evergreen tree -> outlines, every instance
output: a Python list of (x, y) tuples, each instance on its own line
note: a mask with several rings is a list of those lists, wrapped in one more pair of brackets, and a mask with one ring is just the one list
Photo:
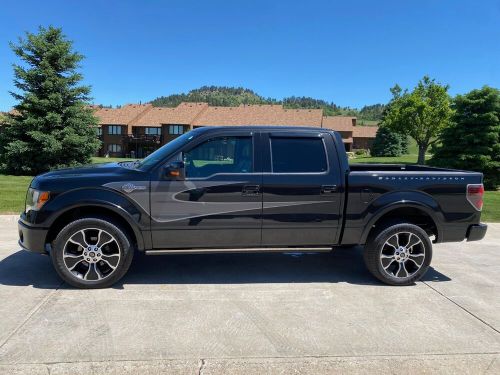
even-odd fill
[(480, 89), (473, 90), (465, 95), (458, 95), (454, 100), (453, 106), (455, 110), (453, 125), (444, 130), (440, 138), (440, 142), (434, 149), (434, 154), (430, 164), (443, 167), (482, 171), (485, 175), (485, 186), (489, 188), (497, 188), (500, 184), (500, 90), (485, 86)]
[(371, 149), (371, 156), (387, 156), (396, 157), (408, 152), (408, 142), (406, 136), (396, 132), (392, 130), (385, 126), (381, 126), (378, 130)]
[(14, 66), (14, 85), (20, 91), (10, 93), (18, 102), (13, 113), (9, 115), (8, 123), (0, 136), (0, 162), (6, 171), (13, 174), (37, 174), (55, 168), (71, 166), (90, 162), (90, 158), (98, 150), (100, 143), (96, 136), (96, 128), (98, 121), (87, 104), (89, 99), (90, 87), (79, 85), (82, 75), (76, 71), (83, 56), (72, 50), (72, 43), (62, 33), (62, 29), (51, 27), (46, 28), (40, 27), (37, 34), (27, 33), (25, 39), (20, 38), (18, 44), (11, 44), (11, 48), (24, 64)]
[(363, 106), (359, 112), (359, 118), (362, 120), (380, 121), (382, 119), (384, 110), (385, 110), (386, 105), (382, 104), (377, 104), (373, 105)]

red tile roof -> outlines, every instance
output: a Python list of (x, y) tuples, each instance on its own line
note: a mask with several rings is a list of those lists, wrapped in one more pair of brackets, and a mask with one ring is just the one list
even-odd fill
[(99, 118), (99, 123), (102, 125), (127, 125), (134, 120), (139, 116), (143, 114), (143, 112), (152, 108), (151, 104), (140, 105), (142, 104), (128, 104), (118, 108), (97, 108), (95, 112), (95, 116)]
[(196, 118), (193, 123), (194, 126), (241, 125), (273, 125), (304, 126), (321, 127), (322, 113), (322, 109), (284, 109), (282, 105), (241, 105), (238, 107), (221, 107), (219, 106), (209, 107)]
[(163, 124), (178, 124), (187, 125), (191, 124), (198, 115), (208, 107), (208, 103), (182, 103), (173, 108), (161, 107), (154, 107), (139, 116), (134, 120), (130, 122), (130, 126), (160, 126)]
[(356, 117), (346, 116), (324, 116), (322, 124), (323, 128), (331, 129), (338, 131), (353, 131), (354, 129), (353, 123), (356, 124)]
[(353, 137), (358, 138), (375, 138), (378, 128), (378, 126), (356, 126), (353, 133)]

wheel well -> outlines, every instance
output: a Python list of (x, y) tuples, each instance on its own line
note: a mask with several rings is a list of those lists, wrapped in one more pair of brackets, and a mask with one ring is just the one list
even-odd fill
[(126, 231), (136, 246), (137, 244), (137, 239), (133, 229), (127, 221), (122, 216), (111, 210), (106, 208), (95, 206), (87, 206), (85, 207), (79, 207), (69, 210), (58, 217), (51, 226), (46, 238), (46, 243), (51, 243), (65, 226), (71, 222), (84, 217), (103, 217), (111, 220), (119, 225), (122, 229)]
[(374, 224), (370, 230), (368, 237), (370, 237), (373, 233), (377, 232), (382, 228), (398, 223), (404, 222), (413, 224), (420, 227), (430, 236), (434, 235), (437, 241), (438, 233), (437, 225), (430, 215), (420, 209), (412, 207), (405, 207), (403, 208), (398, 208), (390, 211), (380, 217)]

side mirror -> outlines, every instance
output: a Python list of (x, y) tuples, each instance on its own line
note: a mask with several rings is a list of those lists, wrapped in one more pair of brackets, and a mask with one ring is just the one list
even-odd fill
[(165, 169), (165, 176), (170, 179), (179, 180), (184, 180), (185, 178), (185, 165), (183, 161), (175, 161), (168, 164), (164, 167)]

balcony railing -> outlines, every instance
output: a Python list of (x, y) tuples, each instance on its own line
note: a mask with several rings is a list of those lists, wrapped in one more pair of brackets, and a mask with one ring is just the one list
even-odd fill
[(124, 142), (135, 143), (146, 143), (161, 144), (162, 140), (162, 136), (160, 135), (137, 134), (136, 134), (128, 134), (123, 136), (123, 140)]

